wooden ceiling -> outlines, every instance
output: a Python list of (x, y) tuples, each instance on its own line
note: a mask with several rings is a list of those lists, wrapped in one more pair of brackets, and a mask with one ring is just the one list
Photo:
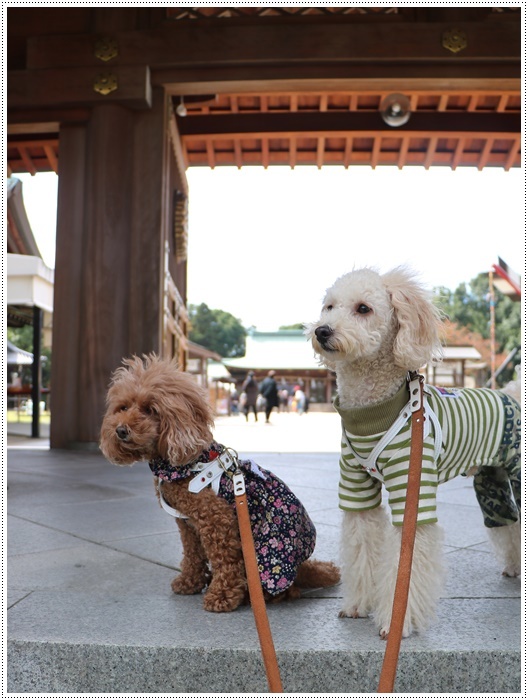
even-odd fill
[(19, 137), (13, 134), (9, 135), (7, 146), (7, 157), (8, 175), (20, 173), (29, 173), (33, 175), (38, 173), (51, 171), (58, 174), (59, 139), (58, 128), (56, 133), (49, 134), (43, 133), (30, 134), (26, 133)]
[[(201, 104), (193, 102), (186, 104), (187, 115), (177, 117), (186, 166), (202, 166), (287, 165), (293, 168), (298, 165), (345, 165), (368, 165), (374, 168), (379, 165), (447, 166), (453, 169), (462, 166), (511, 168), (520, 166), (520, 125), (521, 101), (519, 92), (463, 92), (406, 92), (410, 101), (411, 117), (403, 127), (388, 127), (380, 116), (380, 104), (387, 93), (373, 92), (236, 94), (218, 96)], [(181, 103), (182, 97), (174, 100), (176, 107)]]
[[(346, 167), (357, 165), (424, 166), (471, 167), (500, 167), (506, 170), (521, 166), (521, 94), (513, 91), (497, 92), (408, 92), (412, 114), (406, 126), (391, 128), (384, 123), (379, 112), (380, 104), (386, 93), (373, 92), (225, 94), (207, 98), (202, 102), (194, 95), (187, 104), (184, 97), (173, 98), (175, 108), (184, 100), (187, 116), (176, 116), (186, 167), (199, 166), (209, 167), (259, 165), (263, 166), (340, 165)], [(7, 147), (8, 168), (11, 173), (53, 171), (59, 173), (59, 141), (57, 133), (41, 134), (35, 125), (36, 134), (10, 135)]]
[[(153, 85), (163, 85), (173, 100), (174, 114), (186, 167), (340, 165), (394, 166), (497, 167), (507, 170), (521, 165), (521, 107), (519, 46), (512, 42), (520, 28), (520, 8), (360, 8), (356, 7), (300, 8), (233, 7), (195, 8), (129, 9), (130, 25), (125, 33), (115, 34), (120, 53), (114, 69), (122, 82), (136, 74), (134, 89), (149, 74)], [(98, 61), (92, 57), (99, 10), (77, 8), (73, 11), (52, 10), (64, 36), (51, 36), (49, 27), (39, 35), (39, 23), (27, 30), (27, 17), (38, 18), (37, 9), (8, 14), (8, 33), (11, 25), (8, 79), (8, 132), (7, 159), (9, 173), (59, 171), (59, 120), (85, 119), (96, 99), (110, 101), (114, 98), (72, 91), (67, 55), (70, 50), (79, 62), (75, 86), (91, 76)], [(410, 99), (411, 119), (401, 127), (388, 127), (380, 116), (380, 103), (390, 92), (400, 92)], [(442, 29), (459, 25), (468, 35), (468, 48), (453, 53), (442, 47)], [(47, 93), (36, 88), (38, 77), (49, 80)], [(290, 35), (299, 52), (291, 51), (283, 38)], [(187, 116), (178, 116), (176, 109), (183, 100)], [(30, 89), (40, 102), (27, 103)], [(286, 69), (297, 78), (285, 81)], [(334, 77), (324, 81), (329, 70)], [(132, 109), (141, 104), (134, 98)], [(125, 85), (121, 99), (127, 99)]]

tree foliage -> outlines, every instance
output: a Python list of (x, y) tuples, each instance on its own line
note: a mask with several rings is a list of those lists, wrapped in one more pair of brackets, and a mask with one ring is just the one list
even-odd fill
[(283, 325), (279, 327), (279, 330), (287, 331), (288, 330), (303, 330), (304, 328), (304, 324), (302, 323), (297, 323), (295, 324), (287, 325)]
[(245, 341), (247, 333), (240, 321), (231, 314), (221, 310), (213, 310), (203, 303), (199, 305), (189, 305), (189, 320), (190, 324), (189, 335), (190, 340), (224, 357), (241, 357), (245, 355)]
[[(444, 287), (435, 288), (435, 301), (449, 319), (458, 325), (478, 333), (484, 338), (490, 338), (490, 295), (488, 273), (481, 273), (467, 284), (462, 282), (453, 292)], [(495, 337), (498, 352), (508, 352), (521, 345), (521, 304), (512, 300), (495, 288)]]
[[(23, 350), (33, 353), (33, 325), (26, 325), (19, 328), (10, 326), (7, 330), (7, 337), (15, 346)], [(49, 386), (51, 378), (51, 352), (49, 348), (41, 348), (41, 357), (47, 358), (42, 364), (42, 386)], [(32, 367), (25, 365), (22, 371), (23, 376), (22, 379), (23, 383), (28, 384), (31, 382), (31, 377)]]

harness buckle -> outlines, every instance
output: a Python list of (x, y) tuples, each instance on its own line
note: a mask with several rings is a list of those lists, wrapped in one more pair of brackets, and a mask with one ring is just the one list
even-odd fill
[(227, 474), (231, 479), (234, 473), (238, 468), (238, 455), (236, 451), (231, 448), (226, 448), (222, 453), (217, 456), (213, 462), (207, 463), (198, 463), (196, 466), (197, 475), (189, 482), (188, 488), (191, 493), (198, 493), (205, 488), (210, 485), (218, 495), (220, 484), (220, 479), (223, 473)]
[(422, 400), (421, 385), (423, 381), (422, 375), (412, 372), (414, 373), (410, 373), (408, 383), (410, 398), (410, 404), (411, 412), (414, 413), (418, 411), (422, 408)]
[(217, 458), (218, 463), (221, 468), (227, 473), (232, 472), (238, 468), (238, 453), (232, 448), (226, 448)]

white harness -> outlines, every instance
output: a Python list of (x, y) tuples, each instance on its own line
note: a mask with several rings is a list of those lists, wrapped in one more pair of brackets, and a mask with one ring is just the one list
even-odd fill
[[(207, 463), (197, 462), (192, 471), (197, 473), (191, 480), (188, 485), (188, 490), (192, 493), (198, 493), (210, 485), (216, 495), (218, 495), (222, 474), (227, 473), (233, 474), (238, 462), (238, 455), (234, 456), (231, 450), (227, 449), (212, 461)], [(183, 519), (188, 519), (188, 517), (170, 506), (163, 497), (162, 492), (162, 484), (166, 482), (159, 477), (157, 487), (160, 504), (163, 509), (173, 517)], [(266, 475), (262, 472), (256, 463), (249, 459), (251, 471), (266, 480)], [(237, 486), (235, 482), (235, 493)]]
[[(382, 475), (377, 466), (378, 457), (387, 446), (400, 431), (410, 418), (413, 411), (420, 407), (416, 403), (416, 397), (420, 397), (419, 386), (419, 379), (414, 379), (409, 381), (410, 400), (403, 408), (392, 425), (380, 439), (367, 458), (360, 456), (353, 447), (343, 424), (343, 434), (349, 448), (354, 456), (361, 466), (373, 476), (382, 481)], [(438, 417), (430, 407), (424, 394), (424, 410), (425, 414), (424, 427), (424, 438), (431, 434), (431, 428), (434, 427), (434, 456), (436, 461), (442, 450), (442, 430)]]

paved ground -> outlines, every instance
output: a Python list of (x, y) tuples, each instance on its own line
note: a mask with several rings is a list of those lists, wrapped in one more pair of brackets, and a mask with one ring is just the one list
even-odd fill
[[(8, 693), (142, 693), (267, 692), (253, 616), (247, 607), (222, 616), (202, 611), (200, 596), (174, 596), (169, 583), (182, 556), (175, 523), (157, 505), (146, 464), (123, 469), (108, 464), (100, 454), (89, 452), (49, 451), (47, 441), (8, 437)], [(446, 557), (449, 569), (446, 591), (440, 603), (438, 622), (426, 633), (413, 636), (402, 643), (396, 689), (399, 693), (517, 693), (521, 691), (520, 581), (504, 579), (491, 555), (470, 481), (459, 478), (440, 489), (439, 514), (446, 533)], [(286, 693), (375, 693), (385, 646), (371, 620), (339, 620), (340, 586), (326, 591), (313, 591), (300, 601), (269, 607), (270, 621)], [(242, 417), (218, 418), (215, 438), (278, 473), (304, 502), (318, 529), (317, 557), (338, 560), (340, 514), (337, 505), (339, 423), (336, 414), (274, 415), (271, 424), (246, 422)]]

